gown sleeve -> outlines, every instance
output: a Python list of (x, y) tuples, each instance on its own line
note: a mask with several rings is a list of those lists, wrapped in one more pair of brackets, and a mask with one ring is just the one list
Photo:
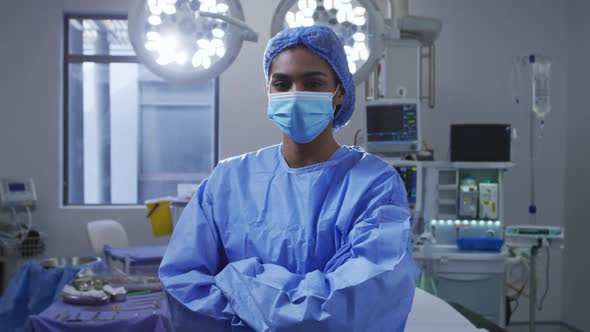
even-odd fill
[(215, 284), (215, 276), (228, 263), (216, 228), (213, 221), (212, 206), (212, 200), (208, 189), (215, 174), (215, 171), (209, 180), (202, 182), (197, 191), (185, 209), (175, 229), (159, 269), (159, 276), (167, 297), (175, 331), (190, 331), (194, 330), (211, 331), (236, 331), (249, 330), (232, 310), (225, 296)]
[(402, 331), (411, 308), (418, 271), (412, 258), (409, 243), (410, 232), (409, 213), (403, 185), (397, 174), (393, 173), (384, 191), (383, 185), (363, 197), (363, 201), (352, 207), (364, 206), (364, 210), (352, 224), (340, 247), (322, 271), (317, 270), (304, 274), (296, 274), (279, 265), (265, 263), (254, 257), (230, 263), (215, 277), (215, 284), (228, 299), (232, 310), (251, 327), (258, 331)]

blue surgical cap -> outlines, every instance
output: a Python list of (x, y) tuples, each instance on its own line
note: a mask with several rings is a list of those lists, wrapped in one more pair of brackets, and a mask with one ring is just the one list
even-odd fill
[(345, 97), (333, 121), (332, 127), (336, 129), (344, 127), (349, 121), (354, 110), (355, 98), (355, 86), (352, 75), (349, 70), (347, 58), (344, 49), (343, 44), (339, 36), (329, 27), (316, 25), (315, 26), (292, 28), (281, 31), (268, 42), (264, 56), (264, 72), (267, 83), (269, 80), (269, 70), (273, 59), (285, 49), (299, 45), (303, 45), (314, 53), (328, 62), (338, 77), (345, 91)]

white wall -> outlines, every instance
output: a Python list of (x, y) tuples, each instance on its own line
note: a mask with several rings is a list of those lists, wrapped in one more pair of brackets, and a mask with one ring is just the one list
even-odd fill
[[(410, 13), (441, 18), (445, 24), (437, 46), (437, 108), (425, 115), (424, 137), (434, 148), (438, 159), (447, 159), (449, 124), (459, 122), (507, 122), (519, 129), (521, 138), (514, 145), (517, 167), (506, 174), (506, 223), (527, 223), (528, 192), (527, 149), (528, 112), (510, 104), (508, 84), (511, 56), (539, 52), (553, 57), (553, 106), (539, 151), (538, 188), (539, 223), (563, 225), (564, 209), (565, 110), (566, 106), (567, 20), (565, 1), (539, 0), (512, 1), (508, 0), (411, 0)], [(158, 243), (167, 239), (154, 239), (142, 209), (59, 209), (59, 196), (61, 107), (62, 53), (62, 11), (89, 12), (126, 11), (127, 2), (112, 0), (58, 0), (48, 1), (20, 0), (1, 2), (0, 9), (0, 163), (0, 176), (33, 176), (37, 185), (39, 204), (35, 217), (36, 226), (49, 235), (47, 255), (71, 255), (90, 251), (84, 227), (88, 219), (113, 218), (121, 221), (129, 231), (132, 244)], [(220, 157), (224, 158), (279, 142), (280, 133), (265, 116), (266, 103), (262, 70), (262, 54), (270, 33), (270, 21), (278, 0), (243, 0), (246, 21), (261, 35), (258, 43), (245, 43), (239, 57), (221, 78), (220, 105)], [(561, 316), (562, 261), (560, 251), (552, 251), (551, 289), (543, 311), (538, 317), (544, 320), (559, 320)], [(342, 144), (352, 144), (354, 131), (365, 126), (360, 100), (350, 125), (336, 135)], [(522, 300), (516, 319), (526, 320), (527, 302)], [(364, 90), (361, 85), (358, 98)]]
[(570, 20), (567, 94), (568, 102), (566, 132), (566, 174), (565, 213), (567, 242), (565, 252), (563, 315), (565, 321), (585, 331), (590, 330), (590, 316), (588, 312), (586, 299), (590, 298), (590, 287), (587, 280), (590, 275), (590, 257), (588, 249), (585, 245), (588, 241), (587, 236), (590, 232), (590, 223), (588, 219), (587, 200), (590, 195), (590, 174), (585, 170), (590, 163), (590, 132), (587, 127), (590, 122), (590, 108), (588, 102), (588, 77), (590, 70), (590, 2), (583, 0), (570, 1), (569, 16)]

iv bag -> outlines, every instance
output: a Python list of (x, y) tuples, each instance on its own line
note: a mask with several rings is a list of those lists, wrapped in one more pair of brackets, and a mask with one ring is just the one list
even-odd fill
[(532, 109), (540, 118), (544, 118), (551, 110), (550, 99), (550, 81), (551, 61), (544, 59), (540, 59), (532, 64), (532, 84), (533, 102)]

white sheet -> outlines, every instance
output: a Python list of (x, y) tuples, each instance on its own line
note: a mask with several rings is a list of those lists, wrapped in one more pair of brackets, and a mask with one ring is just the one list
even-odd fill
[(411, 312), (408, 318), (405, 331), (408, 332), (425, 332), (429, 331), (444, 332), (476, 332), (488, 331), (484, 329), (478, 329), (446, 302), (418, 288), (416, 290)]

